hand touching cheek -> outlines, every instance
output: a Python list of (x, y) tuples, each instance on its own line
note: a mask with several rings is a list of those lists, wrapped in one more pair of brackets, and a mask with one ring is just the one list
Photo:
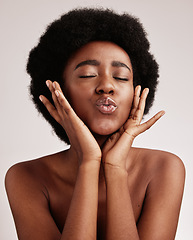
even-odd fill
[(132, 144), (135, 137), (142, 133), (148, 129), (159, 119), (164, 115), (164, 111), (159, 112), (150, 119), (142, 124), (141, 123), (142, 118), (144, 113), (146, 99), (149, 91), (149, 89), (144, 89), (140, 97), (141, 86), (137, 86), (135, 90), (132, 109), (131, 109), (129, 117), (125, 124), (114, 134), (107, 140), (102, 150), (102, 160), (105, 167), (108, 166), (112, 167), (119, 168), (126, 170), (126, 161)]

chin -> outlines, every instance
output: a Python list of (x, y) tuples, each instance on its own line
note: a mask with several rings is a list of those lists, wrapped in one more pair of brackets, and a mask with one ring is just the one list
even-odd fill
[(96, 131), (92, 132), (98, 135), (104, 136), (108, 136), (111, 135), (115, 132), (117, 131), (108, 130), (104, 129), (106, 130), (102, 129), (104, 130)]
[(105, 124), (105, 123), (95, 126), (92, 126), (90, 129), (92, 132), (98, 135), (105, 136), (111, 135), (119, 129), (122, 125), (117, 126), (114, 124), (112, 125), (108, 123)]

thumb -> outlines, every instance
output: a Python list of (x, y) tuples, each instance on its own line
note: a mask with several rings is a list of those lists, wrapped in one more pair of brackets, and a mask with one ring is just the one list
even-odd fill
[(137, 135), (141, 133), (146, 131), (147, 130), (159, 120), (165, 113), (165, 111), (161, 111), (156, 114), (150, 119), (146, 122), (138, 126), (138, 130)]

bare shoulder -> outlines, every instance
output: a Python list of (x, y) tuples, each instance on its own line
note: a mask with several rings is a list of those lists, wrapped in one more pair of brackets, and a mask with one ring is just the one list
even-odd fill
[(32, 160), (20, 162), (15, 164), (9, 168), (6, 174), (5, 180), (5, 184), (7, 184), (12, 181), (16, 182), (20, 180), (23, 180), (23, 182), (31, 177), (33, 177), (33, 180), (37, 179), (38, 176), (43, 167), (45, 172), (48, 168), (47, 164), (46, 163), (46, 158), (49, 158), (46, 156), (44, 157)]
[(5, 179), (5, 185), (9, 202), (15, 222), (18, 235), (20, 239), (29, 239), (29, 236), (34, 239), (60, 239), (60, 233), (52, 216), (50, 212), (50, 201), (49, 186), (52, 185), (54, 189), (57, 184), (57, 179), (59, 175), (59, 170), (57, 170), (61, 168), (61, 159), (66, 160), (60, 155), (63, 153), (57, 153), (37, 159), (29, 161), (18, 163), (12, 166), (7, 172)]
[(48, 197), (47, 195), (47, 191), (46, 187), (54, 176), (55, 175), (57, 175), (57, 171), (60, 167), (60, 162), (61, 154), (63, 153), (56, 153), (58, 154), (54, 154), (46, 156), (36, 159), (17, 163), (10, 167), (7, 172), (5, 178), (5, 185), (7, 193), (9, 198), (13, 197), (15, 193), (15, 191), (19, 192), (20, 190), (20, 196), (18, 193), (17, 195), (22, 197), (23, 194), (36, 195), (37, 197), (37, 193), (40, 192), (44, 194), (44, 196)]
[(45, 158), (41, 158), (43, 159), (38, 159), (17, 163), (10, 167), (7, 172), (5, 178), (5, 185), (8, 197), (11, 202), (13, 197), (13, 196), (18, 194), (16, 193), (19, 192), (18, 197), (23, 197), (24, 193), (30, 192), (30, 191), (34, 193), (38, 190), (42, 182), (41, 180), (43, 180), (43, 175), (42, 177), (41, 172), (45, 174), (46, 173), (48, 168), (46, 166), (45, 162)]
[[(138, 224), (138, 230), (140, 234), (144, 234), (148, 240), (150, 235), (152, 239), (157, 239), (157, 236), (162, 236), (162, 239), (174, 239), (175, 234), (177, 227), (178, 220), (180, 211), (184, 188), (185, 176), (185, 169), (184, 165), (182, 161), (179, 157), (174, 154), (168, 152), (156, 150), (144, 149), (138, 150), (136, 150), (140, 152), (139, 157), (139, 161), (143, 164), (143, 168), (142, 175), (148, 178), (142, 213), (141, 214)], [(158, 226), (162, 226), (161, 228)]]
[(172, 174), (181, 175), (184, 179), (185, 175), (185, 167), (182, 160), (176, 155), (172, 153), (165, 151), (149, 149), (138, 148), (134, 148), (134, 152), (135, 150), (138, 156), (140, 165), (149, 172), (152, 176), (153, 177), (158, 175), (159, 174), (164, 174), (168, 173)]
[(139, 153), (139, 158), (140, 166), (143, 166), (141, 171), (146, 177), (148, 179), (147, 184), (146, 195), (146, 199), (160, 199), (167, 199), (169, 202), (168, 198), (171, 194), (175, 197), (175, 201), (179, 202), (174, 204), (179, 207), (182, 199), (184, 189), (185, 177), (185, 167), (182, 160), (176, 155), (172, 153), (164, 151), (147, 149), (138, 149)]

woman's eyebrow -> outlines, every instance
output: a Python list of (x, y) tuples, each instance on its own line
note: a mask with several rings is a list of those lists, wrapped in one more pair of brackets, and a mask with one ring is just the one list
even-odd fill
[(96, 60), (86, 60), (82, 62), (81, 62), (76, 66), (74, 70), (76, 70), (78, 68), (82, 66), (88, 65), (99, 66), (100, 64), (100, 62)]
[(118, 67), (124, 67), (127, 68), (131, 73), (131, 69), (125, 64), (121, 62), (117, 61), (113, 61), (111, 64), (113, 65), (111, 66)]
[[(81, 62), (75, 67), (74, 71), (78, 68), (82, 66), (89, 65), (95, 66), (99, 66), (100, 64), (100, 62), (96, 60), (86, 60)], [(112, 61), (111, 65), (114, 67), (123, 67), (127, 68), (131, 73), (131, 69), (125, 64), (119, 61)]]

